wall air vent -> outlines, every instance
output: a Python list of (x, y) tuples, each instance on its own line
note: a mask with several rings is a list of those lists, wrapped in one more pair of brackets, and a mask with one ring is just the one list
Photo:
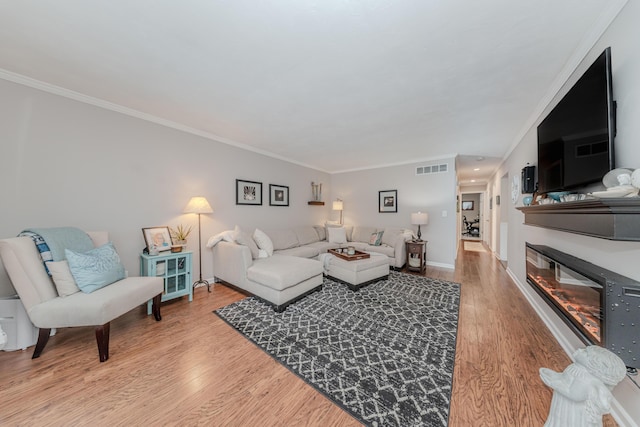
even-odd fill
[(448, 172), (448, 164), (443, 164), (435, 165), (421, 166), (416, 168), (416, 175), (432, 174), (437, 173), (443, 173)]

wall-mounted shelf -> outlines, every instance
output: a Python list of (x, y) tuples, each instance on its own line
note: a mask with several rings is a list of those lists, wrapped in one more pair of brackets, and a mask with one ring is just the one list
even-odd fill
[(525, 214), (524, 224), (612, 240), (631, 241), (640, 241), (640, 198), (630, 198), (593, 199), (571, 202), (566, 202), (542, 205), (526, 206), (516, 208)]
[(325, 202), (321, 201), (308, 201), (308, 205), (323, 206), (325, 205)]

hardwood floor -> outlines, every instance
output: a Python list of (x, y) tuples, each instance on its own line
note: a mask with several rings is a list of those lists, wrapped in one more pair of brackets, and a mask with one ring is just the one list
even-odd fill
[[(0, 353), (0, 426), (83, 425), (101, 426), (132, 425), (285, 426), (359, 426), (352, 417), (241, 336), (214, 314), (213, 310), (240, 299), (242, 295), (222, 285), (216, 285), (210, 294), (203, 288), (197, 288), (191, 304), (185, 298), (163, 303), (163, 320), (156, 323), (143, 306), (111, 323), (110, 360), (99, 363), (93, 328), (63, 329), (51, 338), (41, 357), (35, 360), (30, 359), (33, 350)], [(560, 372), (571, 362), (505, 272), (504, 267), (489, 253), (463, 251), (462, 244), (455, 271), (428, 267), (425, 275), (461, 283), (461, 305), (449, 426), (542, 426), (547, 415), (552, 392), (539, 380), (538, 369), (545, 366)], [(604, 425), (615, 426), (613, 419), (607, 415)]]

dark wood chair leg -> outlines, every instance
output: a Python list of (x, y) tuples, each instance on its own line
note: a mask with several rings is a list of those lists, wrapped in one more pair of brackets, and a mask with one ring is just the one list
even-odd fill
[(100, 362), (105, 362), (109, 357), (109, 344), (110, 326), (110, 322), (100, 326), (96, 326), (95, 331), (99, 354)]
[(162, 319), (161, 314), (160, 308), (161, 302), (161, 295), (163, 294), (159, 294), (153, 298), (152, 309), (154, 317), (156, 321), (160, 321)]
[(41, 354), (49, 339), (51, 331), (52, 329), (40, 328), (37, 342), (32, 357), (32, 359), (38, 358)]

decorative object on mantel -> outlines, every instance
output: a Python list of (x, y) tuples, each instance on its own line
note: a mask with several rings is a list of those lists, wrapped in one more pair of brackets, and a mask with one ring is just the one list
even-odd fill
[[(639, 185), (634, 186), (632, 177), (635, 171), (625, 168), (617, 168), (610, 171), (604, 176), (602, 181), (607, 190), (589, 193), (589, 195), (598, 198), (610, 198), (635, 197), (638, 195)], [(638, 179), (635, 180), (637, 183)]]
[(545, 384), (554, 390), (549, 415), (544, 427), (602, 427), (602, 416), (611, 412), (610, 402), (613, 398), (611, 391), (626, 376), (626, 368), (624, 362), (612, 352), (602, 347), (592, 345), (576, 351), (573, 355), (574, 361), (561, 374), (546, 368), (540, 368), (540, 377)]
[(536, 185), (535, 184), (535, 166), (530, 166), (528, 162), (526, 166), (521, 170), (521, 190), (522, 194), (530, 194), (534, 193)]
[(418, 225), (417, 237), (418, 237), (417, 241), (420, 242), (422, 241), (421, 236), (421, 225), (425, 225), (428, 224), (428, 214), (419, 211), (411, 214), (411, 223), (414, 225)]
[(383, 191), (379, 191), (379, 213), (397, 213), (397, 190), (387, 190)]
[(340, 212), (340, 218), (339, 222), (342, 226), (343, 222), (343, 201), (340, 199), (336, 199), (333, 203), (332, 209)]
[(201, 236), (201, 214), (205, 214), (212, 213), (213, 211), (209, 203), (205, 197), (199, 196), (192, 197), (183, 211), (183, 213), (194, 213), (198, 215), (198, 244), (199, 266), (199, 279), (192, 284), (194, 288), (198, 285), (206, 285), (208, 292), (211, 292), (210, 287), (210, 283), (202, 278)]

